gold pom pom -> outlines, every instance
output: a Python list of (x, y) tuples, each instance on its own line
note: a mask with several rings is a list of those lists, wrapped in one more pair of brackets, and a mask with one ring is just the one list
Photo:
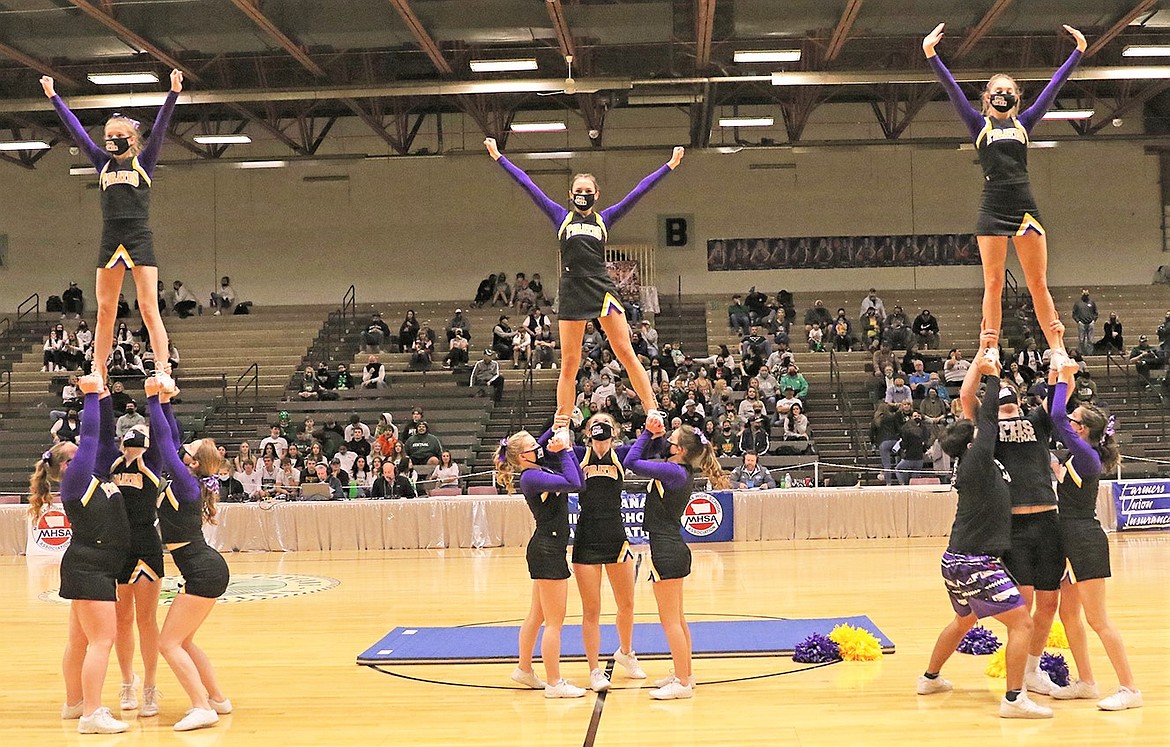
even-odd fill
[(881, 658), (883, 654), (881, 645), (877, 638), (869, 631), (862, 628), (854, 627), (847, 624), (840, 624), (831, 631), (829, 638), (838, 645), (842, 659), (846, 661), (871, 661)]

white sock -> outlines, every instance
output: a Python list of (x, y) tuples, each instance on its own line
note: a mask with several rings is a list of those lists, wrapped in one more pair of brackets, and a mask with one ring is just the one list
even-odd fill
[(1036, 672), (1039, 668), (1041, 657), (1037, 656), (1028, 655), (1025, 670), (1025, 672)]

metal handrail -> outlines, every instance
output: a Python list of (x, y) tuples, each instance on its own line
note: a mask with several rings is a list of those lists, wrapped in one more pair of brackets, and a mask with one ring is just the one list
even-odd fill
[(851, 448), (856, 459), (861, 459), (863, 455), (861, 441), (858, 435), (858, 426), (851, 402), (845, 390), (840, 366), (834, 349), (829, 348), (830, 374), (830, 384), (835, 387), (835, 393), (838, 400), (843, 406)]
[(1009, 267), (1005, 271), (1005, 281), (1002, 295), (1004, 300), (1009, 300), (1009, 290), (1010, 294), (1011, 305), (1014, 307), (1018, 304), (1020, 295), (1018, 290), (1019, 286), (1018, 281)]
[(355, 286), (351, 284), (342, 299), (341, 316), (344, 320), (346, 316), (346, 311), (349, 310), (349, 317), (351, 321), (356, 321), (356, 291)]
[(38, 319), (40, 315), (40, 300), (39, 293), (34, 292), (17, 306), (17, 322), (22, 321), (24, 317), (30, 314), (35, 314)]
[(0, 337), (4, 336), (11, 332), (12, 326), (11, 319), (7, 316), (0, 320), (0, 327), (2, 327), (2, 330), (0, 330)]
[(11, 406), (12, 396), (12, 372), (8, 370), (4, 371), (0, 371), (0, 386), (5, 392), (7, 406)]
[(249, 387), (254, 388), (254, 401), (259, 401), (259, 368), (258, 363), (253, 362), (236, 380), (235, 385), (235, 403), (238, 407), (241, 397), (241, 392), (246, 393)]

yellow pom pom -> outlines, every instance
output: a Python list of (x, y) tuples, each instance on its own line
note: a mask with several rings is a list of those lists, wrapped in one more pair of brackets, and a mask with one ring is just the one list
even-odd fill
[(838, 645), (842, 659), (846, 661), (871, 661), (881, 658), (883, 654), (880, 642), (872, 633), (867, 630), (845, 624), (840, 624), (831, 631), (829, 638)]
[(1046, 646), (1052, 648), (1069, 649), (1069, 645), (1065, 629), (1061, 622), (1057, 619), (1053, 624), (1050, 630)]
[(1006, 665), (1005, 658), (1006, 646), (1002, 646), (993, 653), (985, 671), (986, 676), (1001, 679), (1006, 678)]

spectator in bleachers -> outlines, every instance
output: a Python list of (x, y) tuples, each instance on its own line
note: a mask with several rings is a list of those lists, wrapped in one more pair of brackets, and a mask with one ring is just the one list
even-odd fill
[(747, 336), (750, 332), (751, 322), (748, 308), (743, 304), (741, 295), (737, 294), (732, 297), (731, 302), (727, 309), (729, 327), (742, 337)]
[(286, 459), (281, 462), (277, 478), (276, 489), (277, 496), (288, 496), (297, 494), (299, 491), (301, 471), (291, 459)]
[(376, 356), (370, 355), (365, 366), (363, 367), (362, 382), (362, 388), (369, 389), (378, 389), (385, 388), (386, 384), (385, 378), (386, 374), (385, 366), (380, 362)]
[(382, 470), (380, 476), (373, 482), (370, 492), (370, 496), (375, 498), (390, 499), (413, 498), (417, 497), (414, 485), (406, 475), (399, 473), (393, 461), (387, 461), (382, 464)]
[(892, 310), (883, 321), (884, 325), (888, 326), (896, 320), (900, 320), (903, 327), (909, 327), (910, 321), (900, 305), (895, 305)]
[(202, 314), (202, 307), (199, 303), (197, 297), (179, 280), (175, 280), (173, 284), (173, 289), (171, 301), (171, 307), (180, 318), (186, 318), (192, 315), (197, 311)]
[(511, 342), (511, 356), (513, 363), (513, 369), (520, 368), (520, 362), (523, 361), (527, 364), (531, 360), (532, 339), (531, 335), (525, 327), (519, 327), (514, 330)]
[(348, 368), (348, 365), (344, 363), (338, 363), (337, 370), (334, 376), (334, 382), (336, 390), (341, 391), (345, 391), (353, 388), (353, 380)]
[(783, 441), (796, 443), (792, 444), (787, 444), (785, 449), (799, 453), (803, 453), (808, 450), (810, 438), (808, 417), (803, 414), (802, 405), (798, 401), (791, 406), (789, 413), (783, 419)]
[(746, 421), (757, 416), (767, 416), (767, 409), (765, 403), (761, 400), (757, 389), (753, 387), (749, 387), (744, 397), (741, 401), (737, 409), (740, 419)]
[(640, 323), (640, 333), (647, 346), (648, 356), (652, 359), (659, 355), (659, 333), (651, 324), (649, 320), (643, 319)]
[(512, 344), (514, 331), (509, 322), (509, 316), (501, 314), (497, 323), (493, 328), (493, 336), (492, 347), (496, 352), (497, 357), (501, 360), (509, 359), (512, 355)]
[(533, 273), (532, 277), (529, 282), (529, 287), (535, 297), (536, 302), (540, 304), (546, 304), (550, 303), (550, 299), (544, 293), (543, 282), (539, 273)]
[(763, 416), (754, 416), (746, 420), (739, 437), (738, 446), (740, 453), (746, 453), (753, 450), (758, 454), (767, 454), (770, 449), (770, 438)]
[(382, 347), (390, 337), (390, 326), (383, 321), (381, 312), (376, 311), (370, 315), (370, 320), (362, 334), (362, 342), (366, 347), (366, 352), (373, 353), (382, 353)]
[(345, 441), (353, 441), (355, 435), (364, 440), (369, 440), (371, 437), (371, 431), (368, 425), (363, 423), (359, 414), (355, 412), (350, 415), (346, 426), (343, 431), (343, 437)]
[(1104, 354), (1110, 351), (1123, 352), (1124, 348), (1123, 326), (1115, 312), (1110, 312), (1109, 319), (1104, 325), (1104, 337), (1095, 344), (1095, 352), (1098, 354)]
[(751, 325), (749, 329), (749, 333), (741, 340), (740, 351), (741, 356), (746, 356), (750, 352), (757, 355), (762, 364), (768, 357), (771, 353), (771, 345), (764, 333), (759, 323)]
[(920, 400), (925, 396), (926, 390), (929, 386), (930, 382), (930, 374), (924, 370), (924, 364), (922, 360), (914, 360), (914, 369), (910, 375), (907, 383), (911, 390), (912, 396), (914, 400)]
[(262, 488), (261, 479), (259, 473), (255, 467), (255, 462), (250, 458), (241, 460), (241, 465), (234, 475), (235, 480), (239, 482), (243, 488), (243, 492), (248, 498), (255, 499), (262, 497)]
[(782, 425), (782, 420), (788, 416), (794, 406), (799, 406), (803, 412), (804, 405), (803, 401), (797, 396), (793, 387), (789, 386), (784, 389), (783, 396), (776, 401), (775, 406), (776, 425)]
[[(115, 319), (122, 319), (130, 317), (130, 308), (125, 298), (124, 294), (120, 293), (116, 307)], [(202, 312), (202, 307), (199, 305), (199, 311)]]
[(146, 423), (146, 418), (137, 412), (136, 404), (133, 400), (126, 404), (124, 412), (117, 420), (115, 426), (116, 437), (120, 440), (132, 428), (137, 425), (142, 425)]
[(446, 329), (446, 335), (449, 342), (456, 337), (457, 331), (462, 333), (462, 338), (469, 342), (472, 338), (470, 321), (465, 317), (462, 308), (457, 308)]
[(582, 339), (582, 356), (583, 360), (593, 358), (595, 351), (599, 356), (606, 343), (604, 336), (592, 320), (586, 323)]
[(62, 294), (61, 299), (63, 304), (63, 308), (61, 318), (65, 318), (66, 314), (71, 314), (75, 317), (79, 317), (84, 311), (84, 300), (83, 293), (76, 282), (71, 281), (68, 287)]
[(744, 299), (744, 305), (747, 309), (750, 317), (751, 324), (759, 324), (769, 313), (767, 306), (768, 300), (766, 295), (758, 291), (756, 287), (752, 285)]
[(294, 442), (290, 444), (282, 463), (288, 460), (295, 469), (300, 470), (304, 464), (304, 457), (298, 444)]
[(321, 443), (326, 455), (337, 452), (338, 448), (344, 441), (344, 429), (337, 421), (336, 416), (331, 413), (325, 414), (325, 421), (321, 429)]
[(218, 500), (221, 502), (231, 502), (241, 500), (246, 496), (243, 485), (234, 477), (234, 471), (233, 466), (228, 460), (222, 463), (217, 475), (219, 484), (218, 489)]
[(464, 336), (462, 328), (455, 328), (454, 332), (454, 336), (449, 342), (449, 350), (444, 359), (444, 368), (453, 369), (462, 369), (466, 368), (469, 362), (469, 341)]
[(335, 382), (333, 376), (326, 363), (323, 361), (318, 364), (315, 372), (315, 376), (319, 391), (323, 394), (327, 392), (332, 392), (335, 388)]
[(504, 306), (510, 306), (512, 290), (507, 281), (506, 273), (500, 272), (496, 275), (493, 292), (492, 303), (493, 307), (498, 302)]
[(419, 337), (420, 325), (413, 309), (409, 309), (406, 313), (400, 327), (397, 340), (400, 353), (409, 352), (413, 350), (414, 344)]
[(368, 430), (364, 432), (356, 428), (351, 431), (347, 429), (347, 433), (350, 437), (344, 442), (350, 452), (362, 457), (368, 457), (372, 450), (371, 442), (369, 438), (366, 434)]
[(773, 334), (773, 341), (774, 345), (778, 345), (782, 343), (786, 345), (791, 345), (791, 330), (792, 318), (784, 308), (776, 308), (775, 316), (769, 327), (769, 331)]
[(701, 429), (706, 418), (703, 408), (693, 399), (687, 399), (684, 403), (682, 412), (679, 416), (683, 423), (692, 427)]
[(735, 432), (735, 428), (732, 423), (724, 420), (719, 426), (711, 442), (718, 457), (732, 457), (739, 454), (738, 445), (738, 436)]
[(371, 471), (367, 461), (367, 457), (359, 454), (355, 460), (353, 468), (349, 474), (350, 479), (349, 486), (353, 487), (356, 482), (358, 497), (365, 497), (367, 487), (372, 485), (376, 477)]
[(80, 434), (80, 426), (79, 422), (78, 411), (74, 409), (68, 409), (62, 418), (58, 419), (50, 428), (50, 434), (54, 443), (68, 442), (76, 444)]
[(821, 299), (816, 299), (812, 307), (805, 312), (804, 322), (806, 329), (814, 327), (819, 328), (822, 333), (832, 324), (833, 320), (828, 310)]
[(277, 490), (277, 486), (280, 479), (281, 469), (278, 462), (271, 453), (265, 453), (262, 458), (261, 464), (256, 471), (260, 479), (262, 497), (275, 497)]
[(238, 447), (237, 454), (232, 460), (233, 468), (235, 472), (243, 472), (244, 461), (254, 461), (249, 441), (242, 441)]
[(744, 452), (742, 464), (736, 467), (729, 476), (731, 488), (739, 490), (772, 489), (776, 488), (776, 483), (769, 471), (758, 464), (758, 456), (755, 451)]
[(951, 398), (945, 384), (937, 372), (931, 372), (929, 375), (929, 382), (926, 390), (927, 396), (932, 391), (936, 392), (938, 397), (942, 400), (947, 407), (949, 407)]
[(1081, 295), (1074, 303), (1072, 311), (1072, 318), (1077, 323), (1078, 333), (1078, 351), (1083, 355), (1090, 355), (1093, 351), (1093, 325), (1099, 317), (1099, 313), (1096, 302), (1092, 300), (1088, 288), (1082, 288)]
[(807, 328), (807, 340), (809, 351), (818, 353), (826, 350), (824, 342), (824, 331), (821, 327), (813, 325)]
[(1030, 381), (1035, 379), (1039, 375), (1046, 372), (1047, 367), (1043, 360), (1042, 354), (1038, 351), (1035, 338), (1027, 338), (1024, 342), (1023, 348), (1017, 354), (1014, 361), (1024, 373)]
[(378, 457), (385, 458), (392, 454), (394, 446), (398, 441), (399, 429), (394, 423), (392, 414), (384, 411), (380, 416), (373, 435), (373, 440), (371, 453)]
[(890, 386), (887, 390), (884, 401), (888, 404), (895, 405), (899, 405), (904, 402), (909, 403), (913, 403), (913, 397), (911, 389), (906, 384), (906, 380), (904, 375), (900, 373), (896, 373), (894, 379), (894, 384)]
[(516, 277), (510, 305), (515, 306), (525, 311), (535, 303), (536, 297), (532, 291), (528, 280), (524, 272), (516, 273)]
[(638, 330), (631, 333), (631, 346), (635, 354), (639, 359), (643, 366), (648, 365), (650, 357), (649, 347)]
[(433, 363), (434, 344), (425, 333), (429, 329), (424, 327), (423, 332), (413, 341), (411, 349), (411, 357), (408, 366), (408, 370), (415, 371), (425, 371), (430, 369)]
[(908, 350), (912, 343), (910, 331), (905, 325), (901, 317), (891, 315), (888, 324), (884, 330), (882, 336), (882, 343), (889, 346), (893, 350)]
[(260, 441), (258, 449), (263, 453), (268, 444), (274, 445), (276, 451), (277, 463), (284, 458), (288, 450), (288, 441), (282, 434), (281, 427), (277, 424), (270, 425), (270, 434)]
[(83, 349), (92, 346), (94, 338), (93, 333), (89, 328), (86, 321), (83, 319), (78, 321), (77, 329), (75, 333), (78, 345)]
[(901, 445), (900, 458), (895, 468), (899, 482), (903, 485), (907, 485), (912, 477), (920, 476), (915, 472), (922, 470), (925, 458), (926, 443), (929, 438), (929, 434), (925, 426), (922, 412), (913, 412), (901, 430), (900, 439)]
[(487, 277), (479, 283), (473, 303), (476, 308), (480, 308), (484, 305), (492, 302), (495, 286), (495, 274), (490, 272)]
[(875, 288), (870, 288), (866, 297), (862, 300), (859, 313), (859, 319), (865, 319), (869, 310), (873, 309), (877, 318), (879, 323), (884, 323), (886, 316), (886, 312), (883, 302), (878, 296)]
[(65, 370), (64, 359), (64, 351), (67, 341), (67, 335), (62, 324), (58, 324), (50, 330), (50, 334), (43, 343), (43, 361), (42, 372), (54, 372), (58, 370)]
[(840, 352), (847, 352), (851, 350), (855, 342), (851, 329), (851, 325), (844, 315), (844, 309), (840, 309), (838, 318), (834, 323), (830, 340), (830, 344), (835, 351)]
[(497, 403), (501, 400), (504, 386), (504, 381), (499, 364), (495, 359), (494, 351), (490, 349), (485, 349), (481, 358), (472, 368), (469, 385), (476, 390), (472, 395), (477, 397), (484, 396), (486, 387), (492, 387), (492, 397), (493, 401)]
[(809, 392), (809, 384), (806, 378), (798, 370), (795, 364), (791, 364), (778, 381), (782, 389), (793, 388), (797, 397), (803, 401), (806, 400)]
[(446, 487), (460, 487), (460, 466), (452, 461), (451, 451), (445, 450), (441, 454), (439, 463), (431, 477), (433, 481), (427, 492), (430, 493), (439, 488)]
[(929, 443), (932, 443), (941, 436), (943, 431), (948, 423), (950, 412), (949, 402), (941, 398), (938, 388), (927, 389), (927, 393), (918, 406), (918, 410), (922, 414), (924, 423), (930, 435)]
[(211, 293), (211, 304), (215, 309), (214, 315), (219, 316), (223, 310), (230, 311), (236, 299), (236, 293), (230, 284), (230, 278), (223, 275), (219, 289)]
[(882, 324), (876, 315), (876, 311), (872, 309), (867, 311), (866, 315), (860, 320), (860, 326), (858, 335), (862, 344), (866, 350), (873, 351), (877, 351), (882, 344), (882, 335), (883, 329)]
[[(348, 483), (348, 477), (358, 456), (358, 454), (349, 450), (349, 442), (342, 442), (333, 456), (329, 463), (331, 472), (340, 479), (343, 485)], [(344, 472), (344, 476), (339, 475), (339, 471)]]
[(418, 430), (419, 424), (424, 420), (424, 413), (421, 407), (415, 406), (411, 411), (411, 419), (406, 424), (405, 429), (399, 433), (399, 440), (403, 442), (416, 434)]
[(770, 368), (766, 365), (762, 365), (758, 371), (756, 376), (757, 386), (761, 399), (763, 399), (767, 407), (773, 410), (775, 409), (775, 403), (783, 392), (783, 389), (778, 379), (772, 374)]
[(309, 415), (298, 428), (295, 437), (297, 444), (304, 450), (308, 450), (313, 443), (318, 440), (320, 431), (316, 427), (315, 420)]
[(536, 369), (548, 368), (557, 369), (555, 353), (558, 343), (554, 336), (551, 324), (540, 327), (534, 338), (534, 354), (536, 358)]
[(773, 373), (786, 371), (789, 366), (795, 364), (795, 355), (789, 348), (788, 342), (777, 342), (772, 354), (768, 358), (765, 364)]
[(944, 375), (945, 381), (949, 384), (961, 384), (965, 377), (971, 365), (969, 361), (965, 360), (961, 350), (956, 347), (950, 350), (947, 360), (944, 364)]
[(418, 423), (418, 429), (414, 436), (410, 437), (405, 444), (405, 451), (413, 464), (438, 464), (443, 447), (439, 439), (430, 433), (426, 421)]
[(894, 477), (893, 470), (893, 448), (900, 437), (901, 429), (907, 419), (900, 406), (882, 402), (877, 407), (872, 421), (870, 434), (872, 443), (877, 447), (882, 463), (884, 481), (887, 486), (892, 484)]
[(294, 383), (297, 398), (303, 401), (313, 401), (318, 400), (322, 390), (312, 366), (306, 366), (302, 374), (295, 378)]
[(317, 481), (329, 485), (332, 499), (336, 500), (345, 499), (345, 487), (348, 483), (348, 474), (342, 469), (339, 461), (335, 459), (328, 464), (320, 463), (316, 464)]
[(910, 329), (916, 338), (918, 346), (924, 349), (938, 349), (940, 342), (940, 331), (937, 318), (932, 315), (929, 309), (923, 309), (913, 321)]
[(1071, 393), (1069, 401), (1069, 407), (1075, 409), (1074, 405), (1078, 406), (1082, 404), (1096, 404), (1097, 392), (1097, 386), (1093, 380), (1091, 374), (1088, 370), (1078, 372), (1075, 378), (1073, 390)]

